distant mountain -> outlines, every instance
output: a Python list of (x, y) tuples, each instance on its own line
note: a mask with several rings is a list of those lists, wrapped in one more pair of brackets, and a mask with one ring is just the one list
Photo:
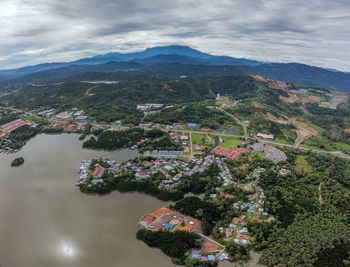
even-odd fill
[(44, 63), (38, 65), (22, 67), (23, 68), (4, 70), (0, 70), (0, 80), (5, 79), (9, 79), (18, 77), (36, 72), (48, 70), (50, 69), (63, 67), (69, 65), (69, 63)]
[[(201, 52), (190, 47), (184, 46), (173, 45), (171, 46), (167, 46), (148, 48), (141, 52), (129, 53), (125, 54), (119, 53), (109, 53), (104, 55), (100, 55), (75, 61), (72, 63), (79, 64), (99, 64), (103, 62), (110, 61), (128, 61), (148, 59), (159, 56), (174, 56), (176, 55), (185, 58), (189, 58), (193, 59), (192, 64), (200, 60), (201, 64), (218, 65), (237, 65), (256, 66), (264, 63), (258, 61), (239, 58), (235, 58), (223, 56), (216, 56)], [(180, 63), (186, 63), (184, 62), (177, 62)]]
[(184, 75), (188, 76), (223, 75), (235, 75), (258, 74), (271, 79), (287, 81), (310, 86), (317, 86), (346, 91), (350, 91), (350, 74), (337, 71), (333, 69), (325, 69), (297, 63), (266, 63), (252, 60), (212, 55), (198, 51), (187, 46), (178, 46), (177, 45), (160, 47), (148, 48), (144, 51), (124, 54), (116, 52), (81, 59), (71, 62), (49, 63), (9, 70), (0, 71), (0, 80), (15, 79), (10, 82), (23, 81), (42, 81), (57, 80), (81, 73), (88, 72), (98, 72), (141, 71), (143, 76), (145, 73), (166, 76), (177, 76)]
[(38, 82), (43, 81), (56, 81), (78, 73), (97, 72), (108, 72), (125, 71), (129, 71), (143, 69), (145, 66), (137, 62), (117, 62), (111, 61), (106, 63), (95, 65), (71, 65), (49, 69), (25, 75), (15, 79), (14, 82), (29, 81), (34, 82), (34, 81)]
[[(57, 68), (74, 65), (97, 65), (113, 61), (118, 62), (135, 61), (142, 62), (144, 59), (146, 65), (163, 63), (167, 62), (191, 64), (225, 65), (237, 65), (256, 66), (264, 63), (262, 62), (245, 59), (234, 58), (222, 56), (215, 56), (204, 53), (186, 46), (182, 46), (172, 45), (173, 46), (168, 46), (149, 48), (141, 52), (127, 53), (126, 54), (115, 52), (99, 55), (70, 62), (52, 63), (47, 63), (15, 69), (5, 70), (0, 70), (0, 80), (16, 78), (33, 73), (47, 70)], [(175, 56), (178, 56), (178, 59), (174, 61)]]

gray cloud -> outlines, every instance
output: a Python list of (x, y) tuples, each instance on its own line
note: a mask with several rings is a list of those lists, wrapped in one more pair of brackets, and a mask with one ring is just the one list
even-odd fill
[(350, 2), (346, 0), (230, 0), (117, 0), (0, 0), (0, 69), (15, 67), (53, 61), (68, 61), (87, 56), (114, 51), (128, 52), (135, 51), (158, 45), (185, 44), (205, 52), (236, 57), (243, 57), (272, 62), (298, 62), (350, 71)]

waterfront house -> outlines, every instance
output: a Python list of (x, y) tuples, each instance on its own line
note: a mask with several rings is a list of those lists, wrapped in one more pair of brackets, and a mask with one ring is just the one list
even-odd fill
[(101, 167), (97, 167), (99, 168), (96, 168), (92, 175), (94, 179), (98, 179), (102, 177), (104, 173), (105, 169), (106, 168)]

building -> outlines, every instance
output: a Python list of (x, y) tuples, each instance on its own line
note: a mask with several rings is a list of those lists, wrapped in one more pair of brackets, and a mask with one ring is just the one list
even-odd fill
[(67, 120), (65, 119), (70, 119), (72, 115), (65, 111), (63, 112), (62, 112), (58, 114), (57, 113), (55, 117), (58, 119)]
[(274, 135), (270, 134), (267, 134), (259, 133), (258, 132), (257, 137), (265, 139), (272, 140), (274, 139)]
[(180, 140), (183, 141), (188, 141), (189, 139), (189, 137), (185, 135), (181, 136), (180, 135)]
[(74, 119), (77, 120), (81, 121), (86, 122), (88, 118), (88, 116), (87, 116), (82, 115), (78, 116)]
[(159, 150), (153, 150), (152, 152), (148, 151), (146, 153), (147, 156), (150, 156), (158, 158), (166, 158), (173, 159), (184, 155), (184, 152), (182, 151), (173, 151), (163, 150), (157, 151)]
[(105, 169), (106, 168), (100, 167), (98, 168), (96, 168), (92, 175), (94, 179), (99, 179), (103, 176)]
[(197, 128), (197, 124), (195, 123), (188, 123), (188, 128), (192, 129), (196, 129)]
[(220, 95), (220, 93), (217, 93), (217, 95), (216, 100), (219, 101), (223, 101), (224, 100)]
[(159, 104), (147, 103), (149, 104), (137, 105), (136, 109), (140, 111), (146, 111), (152, 109), (159, 109), (163, 108), (164, 104)]
[(1, 126), (1, 129), (3, 133), (10, 133), (18, 128), (23, 126), (26, 125), (31, 125), (31, 123), (29, 122), (27, 122), (21, 119), (17, 119), (17, 120), (7, 123)]

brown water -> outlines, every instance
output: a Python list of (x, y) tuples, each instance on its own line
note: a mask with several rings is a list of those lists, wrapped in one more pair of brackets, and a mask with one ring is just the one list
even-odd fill
[[(40, 135), (32, 139), (19, 153), (12, 155), (0, 154), (0, 267), (128, 267), (163, 267), (174, 266), (169, 257), (165, 256), (160, 250), (147, 247), (144, 243), (136, 239), (136, 224), (141, 216), (161, 207), (170, 204), (142, 194), (114, 192), (104, 196), (82, 194), (74, 184), (78, 177), (77, 170), (82, 159), (90, 159), (97, 156), (108, 157), (120, 162), (137, 156), (137, 152), (126, 149), (110, 152), (83, 150), (77, 135)], [(11, 161), (17, 157), (24, 157), (25, 161), (22, 166), (15, 168), (10, 167)], [(219, 265), (225, 267), (233, 266), (233, 263), (225, 262)]]
[[(123, 194), (115, 192), (105, 196), (94, 196), (82, 194), (74, 184), (78, 177), (77, 170), (80, 166), (80, 160), (87, 159), (97, 156), (107, 156), (118, 161), (123, 161), (136, 156), (137, 152), (124, 149), (112, 153), (83, 150), (76, 135), (40, 135), (31, 140), (21, 151), (14, 155), (6, 155), (0, 154), (0, 267), (37, 267), (46, 266), (103, 267), (116, 266), (173, 266), (169, 258), (162, 254), (160, 250), (147, 247), (144, 243), (137, 240), (135, 236), (138, 219), (143, 215), (167, 204), (154, 198), (142, 194), (132, 193)], [(10, 168), (10, 162), (15, 158), (23, 155), (25, 164), (17, 168)]]

